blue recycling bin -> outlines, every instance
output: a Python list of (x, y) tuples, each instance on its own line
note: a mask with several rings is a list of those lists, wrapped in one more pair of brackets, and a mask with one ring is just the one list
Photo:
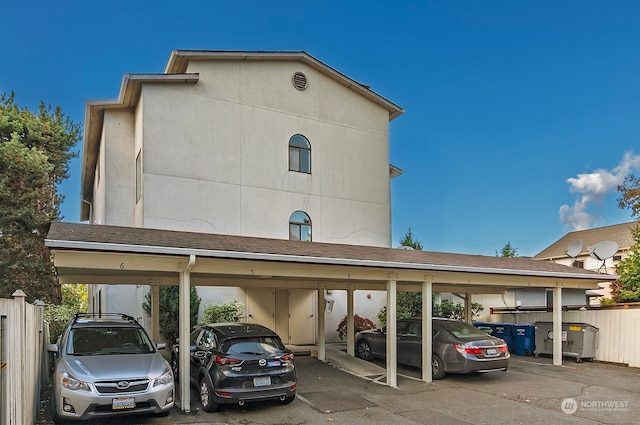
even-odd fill
[(531, 323), (517, 323), (513, 325), (513, 330), (515, 341), (515, 354), (519, 356), (530, 356), (534, 354), (535, 348), (535, 325)]
[(513, 323), (495, 322), (493, 324), (493, 329), (494, 331), (492, 335), (502, 339), (506, 342), (508, 348), (511, 353), (515, 352), (515, 341), (513, 327)]
[(492, 335), (494, 331), (493, 324), (492, 322), (482, 322), (476, 321), (472, 323), (474, 327), (475, 327), (490, 335)]

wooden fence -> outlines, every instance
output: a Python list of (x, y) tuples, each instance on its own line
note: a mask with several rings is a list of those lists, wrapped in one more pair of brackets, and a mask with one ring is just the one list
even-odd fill
[(0, 425), (25, 425), (34, 423), (40, 404), (40, 388), (48, 372), (45, 365), (46, 357), (44, 352), (48, 339), (48, 331), (44, 321), (44, 304), (31, 305), (25, 301), (26, 295), (19, 290), (13, 293), (13, 299), (0, 298), (0, 317), (1, 321), (0, 334)]
[[(562, 316), (563, 322), (587, 323), (598, 328), (595, 351), (595, 359), (601, 361), (625, 364), (631, 367), (640, 367), (640, 308), (599, 308), (580, 311), (563, 311)], [(491, 321), (496, 322), (519, 323), (534, 323), (538, 321), (553, 321), (551, 312), (523, 312), (521, 313), (500, 313), (491, 315)]]

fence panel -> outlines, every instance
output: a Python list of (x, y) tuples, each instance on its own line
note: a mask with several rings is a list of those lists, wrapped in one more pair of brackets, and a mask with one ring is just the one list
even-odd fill
[[(602, 309), (581, 311), (571, 311), (563, 312), (563, 322), (576, 322), (589, 324), (598, 328), (597, 340), (595, 354), (595, 360), (626, 364), (632, 367), (640, 367), (640, 336), (637, 331), (640, 327), (640, 309), (631, 308), (617, 309)], [(499, 313), (490, 315), (493, 322), (534, 323), (538, 321), (553, 321), (552, 312), (522, 312), (520, 313)]]
[(43, 367), (45, 341), (44, 336), (44, 312), (43, 305), (32, 305), (25, 302), (26, 295), (21, 291), (16, 291), (13, 295), (15, 299), (0, 299), (0, 317), (2, 317), (2, 335), (0, 339), (0, 357), (2, 361), (2, 379), (0, 393), (1, 412), (0, 417), (0, 425), (19, 425), (32, 424), (35, 419), (39, 405), (39, 399), (41, 380), (46, 371)]

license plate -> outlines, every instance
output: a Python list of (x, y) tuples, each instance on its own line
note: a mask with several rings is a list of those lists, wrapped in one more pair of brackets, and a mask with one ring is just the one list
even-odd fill
[(254, 381), (254, 386), (257, 387), (262, 386), (266, 386), (271, 385), (271, 380), (269, 376), (265, 376), (267, 377), (255, 377), (253, 381)]
[(112, 409), (116, 410), (125, 409), (135, 408), (135, 399), (132, 397), (123, 397), (121, 398), (116, 398), (112, 400)]
[(489, 348), (487, 349), (486, 350), (486, 355), (490, 356), (494, 356), (498, 354), (498, 353), (497, 349), (493, 348)]

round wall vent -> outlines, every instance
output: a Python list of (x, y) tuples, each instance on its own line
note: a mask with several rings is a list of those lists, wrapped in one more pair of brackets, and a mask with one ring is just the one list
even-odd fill
[(299, 90), (305, 90), (307, 87), (307, 79), (305, 75), (301, 72), (297, 72), (295, 73), (294, 73), (292, 78), (292, 82), (295, 88)]

